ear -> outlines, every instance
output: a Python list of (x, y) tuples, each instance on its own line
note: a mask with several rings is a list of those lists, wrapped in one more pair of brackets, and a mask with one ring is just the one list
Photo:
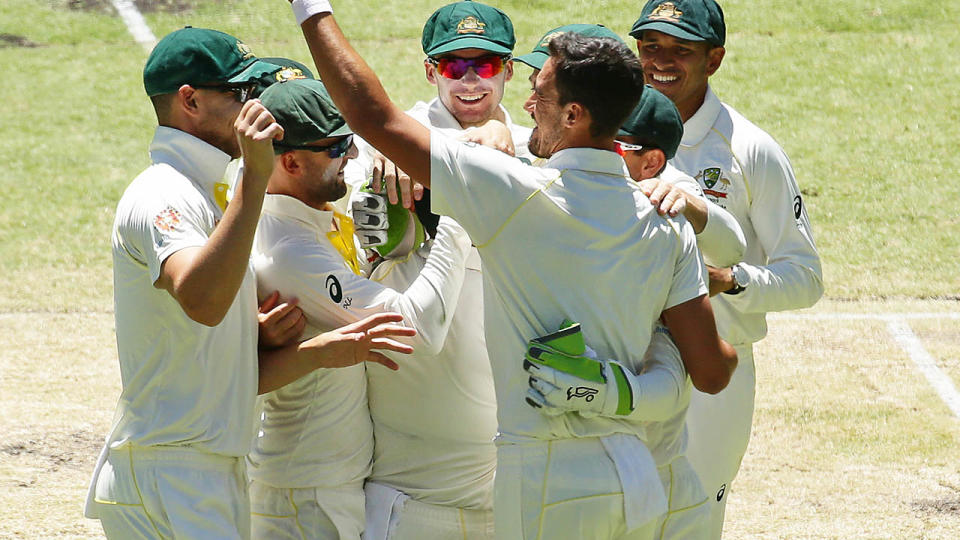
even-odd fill
[(572, 128), (579, 123), (589, 120), (589, 112), (579, 103), (575, 102), (571, 102), (564, 105), (561, 118), (562, 125), (566, 128)]
[(510, 81), (512, 78), (514, 73), (513, 68), (514, 63), (513, 60), (509, 60), (504, 67), (505, 76), (504, 79), (505, 82)]
[(426, 60), (424, 60), (425, 75), (427, 80), (431, 85), (435, 86), (437, 85), (436, 76), (436, 67), (432, 64)]
[(722, 47), (714, 47), (708, 51), (707, 63), (706, 68), (706, 73), (708, 77), (713, 75), (720, 67), (726, 50)]
[(641, 154), (640, 172), (641, 176), (640, 180), (652, 178), (658, 174), (665, 165), (667, 160), (663, 151), (658, 148), (652, 148), (645, 151)]
[(185, 84), (178, 88), (176, 102), (177, 107), (190, 116), (194, 116), (198, 114), (200, 108), (197, 99), (199, 95), (195, 89), (189, 85)]
[(302, 168), (294, 152), (289, 151), (279, 155), (278, 164), (287, 175), (292, 176), (297, 176), (302, 172)]

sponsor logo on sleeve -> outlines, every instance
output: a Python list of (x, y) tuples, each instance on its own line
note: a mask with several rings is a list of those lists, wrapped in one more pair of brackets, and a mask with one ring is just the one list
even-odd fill
[(155, 228), (161, 232), (168, 233), (178, 229), (182, 221), (180, 213), (175, 209), (169, 206), (155, 216), (154, 223)]

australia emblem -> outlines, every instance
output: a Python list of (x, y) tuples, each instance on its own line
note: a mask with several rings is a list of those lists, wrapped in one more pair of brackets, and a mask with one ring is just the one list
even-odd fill
[(663, 20), (678, 20), (684, 13), (675, 7), (677, 6), (672, 2), (664, 2), (657, 6), (648, 17), (648, 20), (660, 19)]
[(475, 16), (468, 16), (457, 23), (457, 34), (484, 34), (486, 24), (480, 21)]
[(701, 171), (697, 178), (697, 179), (702, 181), (706, 188), (713, 188), (721, 178), (721, 172), (720, 168), (708, 168)]

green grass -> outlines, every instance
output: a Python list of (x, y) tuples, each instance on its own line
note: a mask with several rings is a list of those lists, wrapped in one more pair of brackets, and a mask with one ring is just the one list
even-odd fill
[[(728, 50), (724, 65), (711, 81), (720, 96), (774, 136), (789, 153), (805, 196), (824, 264), (828, 297), (960, 297), (960, 274), (953, 269), (960, 251), (960, 190), (953, 188), (960, 163), (955, 150), (960, 134), (960, 67), (952, 52), (960, 49), (954, 21), (960, 20), (960, 4), (889, 0), (869, 4), (781, 0), (728, 0), (723, 3), (728, 22)], [(109, 309), (111, 302), (109, 232), (115, 205), (125, 185), (148, 163), (146, 150), (155, 122), (139, 78), (146, 53), (130, 38), (120, 20), (106, 11), (86, 12), (70, 9), (67, 0), (5, 0), (0, 7), (0, 33), (21, 35), (43, 46), (35, 48), (0, 47), (5, 75), (0, 94), (6, 116), (0, 127), (0, 190), (0, 285), (7, 292), (0, 301), (0, 310), (55, 309)], [(420, 26), (441, 2), (336, 2), (337, 15), (347, 35), (381, 77), (390, 95), (404, 107), (434, 94), (421, 73)], [(283, 55), (311, 62), (285, 1), (279, 0), (200, 0), (187, 12), (156, 11), (145, 16), (157, 37), (187, 24), (220, 29), (242, 37), (261, 56)], [(527, 52), (545, 30), (569, 22), (602, 22), (625, 37), (640, 4), (610, 1), (557, 3), (543, 0), (492, 2), (512, 16), (518, 35), (517, 53)], [(503, 101), (517, 121), (530, 123), (520, 107), (528, 91), (528, 68), (519, 65)]]

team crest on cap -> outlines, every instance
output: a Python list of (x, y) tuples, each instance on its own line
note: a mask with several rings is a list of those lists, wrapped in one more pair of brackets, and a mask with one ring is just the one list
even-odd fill
[(547, 47), (552, 40), (558, 36), (563, 34), (563, 32), (557, 31), (558, 32), (553, 32), (545, 36), (540, 43), (539, 47)]
[(475, 16), (468, 16), (457, 23), (457, 34), (484, 34), (486, 23), (481, 22)]
[(237, 43), (237, 47), (242, 56), (243, 60), (245, 60), (256, 57), (255, 55), (250, 47), (244, 43), (238, 40)]
[(154, 223), (155, 227), (162, 232), (168, 233), (178, 228), (181, 222), (180, 213), (175, 209), (169, 206), (155, 216)]
[(648, 17), (648, 20), (678, 20), (683, 14), (683, 12), (679, 10), (673, 2), (664, 2), (655, 8)]
[(278, 82), (282, 82), (295, 79), (306, 79), (306, 77), (303, 73), (302, 70), (296, 67), (285, 67), (276, 72), (275, 77)]

